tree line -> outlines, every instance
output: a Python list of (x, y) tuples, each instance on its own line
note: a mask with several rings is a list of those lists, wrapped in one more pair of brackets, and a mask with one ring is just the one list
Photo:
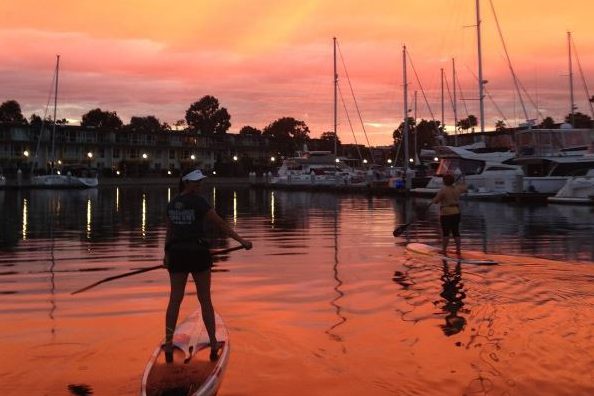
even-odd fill
[[(80, 125), (84, 128), (94, 129), (98, 131), (106, 131), (140, 133), (165, 133), (173, 131), (215, 137), (227, 134), (231, 125), (231, 116), (226, 108), (221, 106), (217, 97), (206, 95), (189, 106), (185, 113), (185, 117), (175, 122), (172, 126), (165, 122), (161, 122), (156, 116), (132, 116), (128, 124), (125, 124), (115, 111), (109, 111), (98, 108), (93, 109), (82, 115)], [(249, 125), (243, 126), (239, 131), (239, 135), (264, 136), (270, 139), (276, 151), (282, 155), (293, 155), (295, 151), (302, 150), (304, 144), (311, 143), (315, 144), (315, 149), (332, 151), (334, 147), (335, 132), (324, 132), (319, 139), (311, 139), (310, 130), (304, 121), (298, 120), (292, 117), (282, 117), (272, 122), (262, 130)], [(53, 125), (53, 120), (48, 117), (44, 119), (36, 114), (32, 114), (28, 120), (23, 116), (20, 104), (15, 100), (8, 100), (0, 104), (0, 123), (23, 125), (29, 125), (34, 128), (39, 128), (43, 125)], [(68, 123), (67, 119), (55, 120), (56, 125), (64, 125)], [(336, 139), (339, 147), (340, 140)]]

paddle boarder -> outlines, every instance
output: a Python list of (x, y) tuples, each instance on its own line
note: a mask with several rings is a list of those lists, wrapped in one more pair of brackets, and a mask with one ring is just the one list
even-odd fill
[(450, 234), (454, 237), (456, 248), (456, 253), (460, 258), (461, 254), (461, 243), (459, 230), (459, 226), (461, 215), (459, 203), (459, 198), (462, 193), (466, 192), (467, 188), (464, 182), (459, 183), (455, 183), (454, 175), (449, 174), (443, 175), (443, 186), (433, 199), (431, 203), (440, 204), (440, 221), (442, 233), (442, 254), (447, 256), (447, 250)]
[(165, 343), (164, 348), (167, 363), (173, 361), (173, 347), (172, 343), (174, 331), (176, 327), (180, 308), (184, 295), (188, 274), (192, 275), (195, 284), (204, 322), (210, 341), (210, 360), (217, 360), (220, 346), (216, 338), (215, 316), (210, 294), (212, 258), (209, 249), (209, 245), (205, 238), (204, 223), (207, 222), (220, 230), (226, 235), (237, 241), (246, 249), (252, 249), (252, 243), (244, 239), (231, 228), (214, 210), (200, 194), (201, 183), (206, 177), (201, 170), (190, 170), (181, 177), (179, 185), (179, 194), (171, 200), (167, 207), (167, 231), (164, 263), (168, 270), (170, 281), (170, 296), (165, 319)]

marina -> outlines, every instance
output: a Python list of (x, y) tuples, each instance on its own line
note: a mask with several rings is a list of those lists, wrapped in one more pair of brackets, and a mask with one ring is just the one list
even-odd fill
[[(220, 185), (207, 188), (203, 193), (223, 217), (254, 242), (254, 250), (228, 253), (218, 258), (213, 275), (213, 302), (227, 327), (232, 350), (219, 394), (298, 394), (304, 390), (314, 394), (443, 394), (486, 393), (537, 394), (544, 385), (555, 395), (585, 395), (593, 392), (588, 358), (594, 353), (589, 337), (592, 324), (594, 261), (592, 207), (567, 205), (529, 206), (471, 200), (462, 202), (462, 237), (464, 250), (481, 252), (498, 266), (461, 265), (407, 251), (406, 243), (439, 243), (438, 208), (424, 212), (428, 199), (255, 189)], [(176, 189), (165, 185), (139, 185), (77, 190), (0, 190), (1, 215), (0, 336), (4, 341), (0, 371), (3, 395), (18, 395), (24, 387), (32, 394), (70, 394), (74, 390), (103, 394), (138, 395), (142, 374), (162, 333), (168, 286), (165, 272), (157, 270), (108, 282), (77, 295), (70, 293), (106, 277), (161, 263), (164, 239), (164, 207)], [(198, 307), (194, 294), (189, 292), (181, 308), (184, 318)], [(395, 225), (417, 219), (398, 239), (391, 235)], [(39, 358), (55, 369), (50, 373), (37, 370)], [(231, 246), (214, 237), (214, 248)], [(16, 331), (12, 324), (17, 322), (28, 331)]]

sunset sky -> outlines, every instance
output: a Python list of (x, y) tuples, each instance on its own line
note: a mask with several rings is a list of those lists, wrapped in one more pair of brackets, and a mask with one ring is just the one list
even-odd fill
[[(0, 102), (11, 99), (19, 101), (25, 116), (45, 113), (57, 53), (61, 55), (58, 117), (79, 121), (82, 114), (96, 107), (116, 112), (126, 124), (132, 116), (152, 115), (171, 124), (184, 117), (186, 108), (204, 95), (214, 95), (231, 115), (231, 133), (248, 124), (261, 129), (279, 117), (290, 116), (306, 122), (314, 138), (333, 128), (332, 37), (336, 37), (371, 145), (392, 144), (391, 134), (402, 118), (402, 44), (406, 44), (435, 117), (440, 120), (440, 68), (445, 68), (451, 86), (451, 58), (455, 58), (468, 113), (478, 115), (476, 72), (476, 41), (474, 0), (279, 1), (275, 0), (162, 1), (152, 0), (55, 0), (50, 2), (1, 0), (0, 5)], [(587, 82), (594, 88), (594, 3), (590, 0), (493, 0), (513, 64), (520, 80), (544, 115), (559, 120), (569, 111), (567, 32), (571, 30)], [(488, 0), (481, 0), (484, 74), (489, 92), (512, 126), (523, 119)], [(340, 87), (348, 113), (339, 101), (339, 136), (343, 142), (354, 142), (347, 113), (359, 143), (366, 143), (342, 63), (338, 58)], [(590, 114), (579, 71), (574, 58), (575, 93), (578, 110)], [(489, 130), (501, 116), (493, 104), (486, 98), (486, 123)], [(432, 117), (419, 92), (417, 116)], [(410, 93), (420, 89), (413, 71), (409, 66)], [(536, 117), (536, 108), (525, 98), (530, 117)], [(448, 101), (446, 108), (446, 125), (454, 118)], [(459, 103), (459, 114), (466, 116), (464, 105)]]

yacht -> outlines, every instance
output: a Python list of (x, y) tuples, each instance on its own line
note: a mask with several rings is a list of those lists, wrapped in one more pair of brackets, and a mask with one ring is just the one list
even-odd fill
[(576, 129), (563, 125), (561, 129), (538, 129), (519, 131), (515, 135), (517, 157), (504, 162), (508, 164), (521, 166), (524, 173), (523, 183), (525, 192), (529, 192), (549, 194), (554, 195), (573, 177), (586, 175), (590, 170), (594, 169), (594, 157), (592, 153), (594, 146), (594, 130), (584, 129)]
[(272, 179), (272, 183), (277, 184), (292, 184), (296, 185), (313, 184), (324, 184), (328, 185), (343, 184), (356, 184), (364, 182), (365, 176), (364, 172), (356, 171), (351, 167), (347, 165), (347, 159), (339, 157), (328, 151), (304, 151), (296, 156), (285, 159), (278, 171), (278, 175)]
[[(514, 157), (515, 153), (509, 151), (501, 152), (476, 152), (462, 147), (446, 146), (437, 146), (435, 149), (440, 161), (434, 176), (429, 181), (426, 187), (411, 190), (417, 194), (427, 195), (437, 193), (443, 185), (442, 176), (449, 173), (463, 177), (468, 187), (468, 192), (464, 195), (469, 198), (499, 198), (510, 192), (522, 191), (522, 170), (520, 166), (503, 163)], [(481, 149), (473, 146), (474, 150)]]
[(583, 204), (594, 204), (594, 169), (590, 169), (586, 175), (571, 177), (557, 193), (554, 197), (548, 197), (548, 201), (554, 203)]

